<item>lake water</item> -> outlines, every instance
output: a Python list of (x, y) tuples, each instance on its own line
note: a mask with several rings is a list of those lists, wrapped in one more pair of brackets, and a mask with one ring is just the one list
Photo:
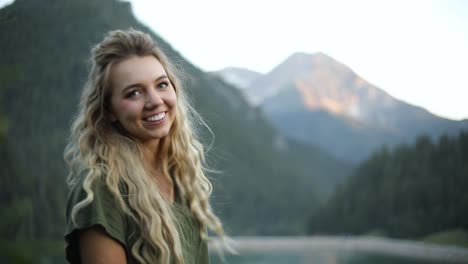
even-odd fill
[[(463, 263), (468, 264), (468, 248), (452, 246), (444, 246), (413, 241), (366, 237), (323, 237), (317, 236), (315, 237), (233, 237), (231, 245), (238, 253), (237, 255), (225, 253), (225, 261), (221, 260), (215, 250), (220, 245), (219, 240), (213, 239), (210, 245), (211, 264), (341, 264), (450, 264)], [(65, 263), (63, 247), (63, 241), (21, 241), (11, 245), (0, 243), (0, 264), (18, 263), (38, 263), (42, 264)]]
[[(210, 254), (212, 264), (307, 264), (311, 263), (316, 264), (441, 264), (468, 263), (468, 249), (456, 247), (434, 245), (417, 242), (374, 238), (351, 238), (329, 237), (302, 238), (298, 239), (292, 238), (267, 238), (252, 237), (248, 238), (234, 238), (232, 246), (238, 251), (237, 255), (225, 253), (224, 262), (213, 249)], [(211, 249), (215, 248), (212, 242)]]
[(459, 262), (440, 261), (428, 260), (424, 260), (406, 257), (393, 256), (378, 254), (371, 254), (361, 253), (324, 251), (326, 252), (310, 252), (307, 254), (289, 253), (285, 252), (269, 253), (267, 254), (263, 253), (251, 254), (253, 253), (225, 256), (225, 261), (223, 262), (219, 256), (215, 254), (211, 254), (211, 263), (214, 264), (306, 264), (310, 263), (319, 264), (442, 264), (461, 263)]

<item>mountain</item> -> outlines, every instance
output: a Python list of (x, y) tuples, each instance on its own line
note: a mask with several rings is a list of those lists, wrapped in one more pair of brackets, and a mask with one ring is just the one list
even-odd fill
[(260, 107), (273, 124), (287, 135), (300, 141), (318, 145), (323, 149), (330, 152), (337, 158), (357, 162), (362, 160), (377, 148), (385, 144), (390, 145), (405, 142), (409, 143), (419, 135), (424, 133), (436, 137), (444, 133), (453, 134), (464, 128), (468, 128), (467, 123), (445, 119), (434, 115), (422, 108), (408, 104), (391, 96), (382, 90), (367, 82), (346, 66), (323, 53), (308, 54), (304, 53), (295, 53), (271, 71), (257, 79), (247, 88), (243, 90), (250, 102)]
[[(236, 88), (202, 71), (188, 62), (164, 40), (134, 18), (129, 2), (109, 0), (78, 0), (74, 1), (50, 0), (16, 0), (13, 4), (0, 9), (0, 48), (2, 55), (0, 62), (0, 72), (8, 75), (0, 90), (0, 112), (4, 114), (8, 128), (4, 137), (8, 148), (4, 153), (14, 153), (15, 171), (20, 171), (23, 179), (29, 179), (28, 188), (32, 184), (32, 190), (25, 197), (30, 205), (28, 213), (28, 238), (44, 238), (61, 239), (64, 220), (65, 181), (67, 172), (62, 156), (72, 118), (77, 111), (78, 99), (87, 75), (90, 48), (102, 39), (109, 30), (134, 28), (150, 33), (169, 57), (186, 72), (184, 82), (192, 101), (214, 132), (214, 137), (203, 127), (199, 128), (203, 142), (211, 147), (207, 157), (209, 166), (221, 172), (209, 174), (215, 186), (212, 203), (224, 221), (229, 234), (243, 235), (262, 234), (304, 234), (307, 217), (303, 212), (317, 206), (334, 185), (346, 176), (353, 166), (335, 159), (317, 147), (302, 145), (285, 137), (277, 131), (258, 109), (251, 107)], [(0, 167), (6, 166), (10, 159), (1, 158)], [(4, 212), (8, 207), (2, 200), (0, 205)]]
[(210, 73), (221, 78), (226, 82), (230, 84), (243, 90), (248, 87), (257, 79), (264, 74), (243, 68), (235, 67), (226, 67), (226, 68)]

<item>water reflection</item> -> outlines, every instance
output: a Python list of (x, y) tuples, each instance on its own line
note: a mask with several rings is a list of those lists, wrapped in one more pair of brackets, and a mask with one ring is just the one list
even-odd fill
[(251, 253), (245, 254), (242, 253), (236, 256), (232, 255), (226, 256), (225, 261), (221, 260), (219, 256), (215, 254), (211, 254), (211, 263), (216, 264), (298, 264), (307, 264), (311, 263), (316, 264), (440, 264), (463, 263), (463, 262), (438, 261), (417, 259), (408, 257), (401, 257), (378, 254), (370, 254), (348, 251), (350, 252), (322, 251), (312, 251), (305, 254), (301, 254), (296, 252), (293, 253), (281, 252), (274, 253), (268, 252), (259, 253), (255, 254)]
[(216, 264), (229, 263), (227, 264), (260, 264), (264, 263), (279, 264), (306, 264), (310, 263), (319, 264), (391, 264), (439, 264), (468, 263), (468, 249), (459, 247), (434, 245), (417, 242), (379, 238), (327, 237), (293, 238), (240, 237), (234, 239), (233, 246), (240, 254), (234, 255), (226, 254), (224, 262), (213, 249), (220, 245), (218, 240), (210, 244), (211, 254), (211, 263)]

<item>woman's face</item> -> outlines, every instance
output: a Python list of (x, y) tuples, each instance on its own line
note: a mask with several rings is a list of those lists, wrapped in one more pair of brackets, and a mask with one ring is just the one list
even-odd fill
[(168, 135), (176, 114), (176, 93), (161, 63), (154, 56), (151, 55), (142, 57), (136, 56), (124, 60), (112, 66), (110, 74), (111, 94), (111, 108), (110, 119), (114, 122), (118, 121), (129, 134), (144, 144), (149, 144), (158, 143), (160, 139)]

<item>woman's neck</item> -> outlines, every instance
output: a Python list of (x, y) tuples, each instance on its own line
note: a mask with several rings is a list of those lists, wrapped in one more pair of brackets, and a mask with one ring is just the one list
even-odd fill
[(153, 141), (145, 142), (141, 142), (140, 145), (142, 149), (144, 158), (146, 163), (149, 164), (153, 164), (153, 168), (157, 166), (157, 163), (159, 154), (160, 140), (155, 140)]

